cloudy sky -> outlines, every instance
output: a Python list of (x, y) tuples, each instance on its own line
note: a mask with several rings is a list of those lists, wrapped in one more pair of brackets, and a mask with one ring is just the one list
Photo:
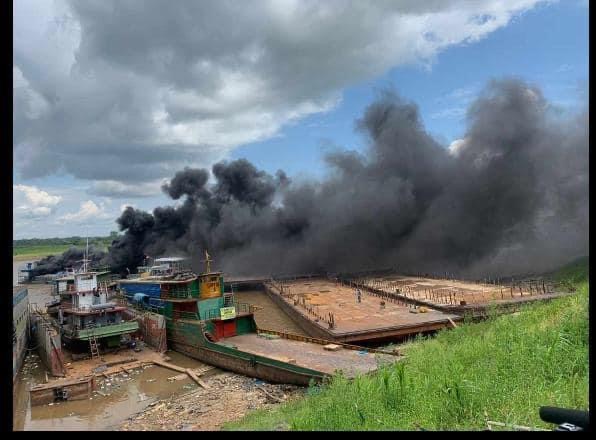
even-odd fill
[(160, 191), (161, 184), (184, 166), (208, 167), (218, 160), (244, 157), (273, 174), (280, 167), (296, 179), (323, 174), (323, 153), (336, 148), (361, 150), (364, 141), (353, 127), (365, 107), (384, 89), (391, 88), (418, 104), (427, 130), (447, 148), (464, 133), (466, 106), (491, 77), (517, 76), (540, 87), (548, 99), (565, 112), (585, 104), (588, 79), (588, 2), (584, 0), (541, 1), (537, 0), (412, 0), (338, 1), (278, 0), (237, 1), (20, 0), (13, 2), (14, 34), (13, 72), (14, 238), (102, 235), (116, 229), (114, 220), (126, 204), (149, 210), (170, 200)]

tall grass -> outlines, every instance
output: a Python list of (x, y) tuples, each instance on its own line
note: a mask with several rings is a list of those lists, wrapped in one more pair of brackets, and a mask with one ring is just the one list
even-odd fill
[(328, 385), (310, 390), (305, 398), (282, 405), (271, 411), (261, 410), (252, 413), (239, 422), (227, 425), (227, 429), (366, 430), (411, 430), (419, 428), (431, 430), (472, 430), (487, 429), (486, 420), (546, 428), (552, 427), (539, 420), (538, 410), (541, 405), (588, 409), (588, 302), (587, 261), (560, 272), (577, 288), (577, 294), (546, 303), (523, 306), (519, 313), (491, 318), (478, 324), (466, 323), (455, 329), (441, 332), (434, 338), (408, 345), (406, 358), (401, 362), (380, 368), (373, 376), (362, 376), (350, 381), (340, 375), (333, 378)]

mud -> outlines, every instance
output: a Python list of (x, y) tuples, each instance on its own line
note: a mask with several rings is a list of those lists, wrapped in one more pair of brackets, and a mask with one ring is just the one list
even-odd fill
[[(148, 366), (132, 371), (130, 375), (124, 372), (106, 377), (96, 376), (97, 386), (92, 398), (88, 400), (57, 402), (45, 405), (31, 407), (28, 390), (30, 386), (45, 382), (45, 369), (38, 356), (34, 353), (27, 356), (24, 365), (14, 389), (13, 400), (15, 410), (13, 414), (13, 430), (112, 430), (129, 416), (142, 410), (155, 401), (170, 398), (196, 388), (196, 384), (189, 378), (173, 381), (167, 379), (177, 374), (174, 371), (156, 366)], [(167, 352), (171, 363), (190, 368), (200, 368), (206, 365), (175, 352)]]

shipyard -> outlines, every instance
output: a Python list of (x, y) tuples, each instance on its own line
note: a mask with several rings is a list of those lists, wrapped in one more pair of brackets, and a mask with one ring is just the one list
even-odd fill
[[(122, 278), (105, 268), (91, 268), (84, 258), (79, 267), (49, 276), (20, 278), (21, 285), (14, 287), (15, 337), (13, 373), (15, 382), (25, 358), (26, 396), (20, 393), (17, 407), (30, 407), (17, 420), (41, 427), (54, 426), (34, 421), (42, 409), (57, 406), (77, 408), (85, 421), (91, 413), (104, 412), (105, 425), (93, 417), (92, 429), (162, 429), (166, 426), (188, 429), (214, 429), (252, 409), (275, 404), (303, 395), (305, 387), (339, 373), (349, 378), (372, 373), (380, 367), (401, 361), (400, 345), (416, 337), (454, 328), (467, 316), (481, 321), (490, 305), (505, 313), (514, 313), (523, 303), (548, 300), (571, 294), (548, 278), (517, 280), (504, 284), (482, 280), (457, 280), (440, 276), (402, 275), (387, 270), (352, 274), (315, 274), (261, 278), (227, 277), (213, 268), (209, 253), (204, 251), (203, 273), (192, 273), (189, 258), (160, 257)], [(114, 412), (113, 396), (118, 394), (134, 396), (124, 412)], [(174, 425), (163, 422), (173, 407), (185, 414), (187, 421)], [(45, 293), (45, 302), (28, 302), (28, 288), (39, 292)], [(79, 427), (73, 412), (61, 412), (65, 426)], [(221, 404), (196, 405), (208, 398)], [(26, 357), (28, 336), (34, 350)], [(235, 415), (231, 420), (228, 411), (233, 405)]]
[(589, 9), (587, 1), (503, 0), (370, 2), (269, 0), (248, 3), (180, 0), (169, 3), (141, 0), (12, 0), (13, 41), (12, 220), (13, 285), (12, 304), (12, 410), (3, 426), (28, 431), (589, 431)]

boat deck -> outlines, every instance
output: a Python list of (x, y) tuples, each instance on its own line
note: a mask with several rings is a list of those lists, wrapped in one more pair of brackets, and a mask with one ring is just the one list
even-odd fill
[(518, 283), (514, 286), (502, 284), (494, 284), (459, 280), (427, 278), (418, 276), (394, 275), (380, 277), (372, 277), (360, 278), (355, 280), (358, 284), (379, 290), (392, 293), (398, 291), (407, 297), (433, 305), (444, 306), (455, 306), (460, 305), (462, 301), (466, 304), (485, 305), (493, 303), (499, 304), (511, 302), (523, 302), (531, 299), (536, 296), (550, 296), (557, 295), (551, 282), (546, 282), (542, 280), (534, 280), (522, 283)]
[(367, 352), (341, 348), (337, 351), (331, 351), (325, 350), (323, 345), (300, 341), (284, 339), (268, 339), (253, 333), (223, 339), (218, 344), (235, 347), (239, 350), (262, 356), (329, 374), (333, 374), (337, 370), (341, 370), (348, 377), (353, 377), (358, 374), (368, 373), (377, 369), (379, 362), (389, 362), (397, 360), (395, 356), (374, 354)]
[[(361, 302), (358, 302), (354, 289), (326, 279), (310, 279), (285, 282), (281, 285), (267, 285), (269, 292), (282, 301), (292, 314), (299, 317), (316, 331), (315, 326), (326, 333), (327, 338), (321, 333), (321, 337), (348, 342), (411, 334), (450, 326), (449, 320), (456, 321), (461, 319), (459, 315), (446, 313), (438, 310), (429, 309), (424, 313), (413, 313), (419, 311), (401, 301), (399, 302), (379, 298), (362, 289)], [(330, 328), (328, 319), (330, 312), (333, 316), (334, 326)], [(283, 286), (283, 295), (279, 292)]]

